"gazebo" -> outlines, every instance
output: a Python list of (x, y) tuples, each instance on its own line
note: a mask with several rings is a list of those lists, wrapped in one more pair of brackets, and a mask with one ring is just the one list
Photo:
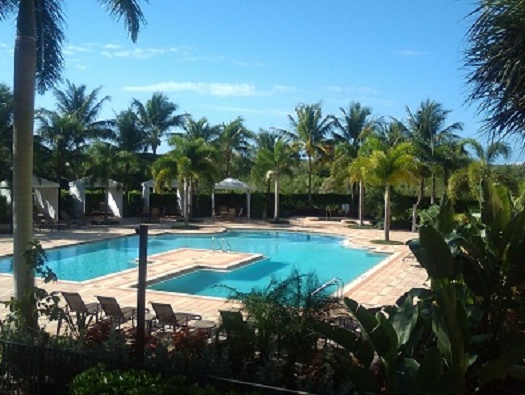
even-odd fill
[[(59, 217), (59, 195), (58, 197), (59, 184), (46, 179), (33, 176), (32, 178), (33, 194), (34, 203), (38, 211), (46, 214), (55, 221), (58, 221)], [(8, 203), (11, 203), (11, 190), (7, 181), (2, 181), (0, 184), (0, 194), (6, 197)]]
[(108, 185), (100, 180), (92, 180), (84, 178), (69, 183), (70, 193), (74, 200), (75, 210), (80, 212), (85, 213), (85, 205), (86, 201), (85, 194), (86, 187), (101, 188), (107, 189), (108, 195), (108, 205), (110, 210), (115, 217), (121, 218), (123, 213), (123, 191), (122, 184), (110, 179)]
[[(141, 183), (142, 189), (143, 208), (145, 211), (150, 209), (150, 195), (153, 189), (155, 188), (155, 184), (154, 180), (151, 179)], [(172, 180), (170, 184), (171, 189), (179, 187), (178, 186), (178, 184), (176, 180)], [(179, 201), (179, 205), (180, 207), (180, 203)]]
[[(247, 218), (250, 218), (251, 210), (250, 212), (251, 200), (250, 187), (246, 184), (236, 179), (231, 178), (227, 178), (215, 184), (214, 190), (227, 190), (242, 191), (246, 192), (247, 196), (246, 209), (246, 214)], [(215, 214), (215, 194), (216, 193), (212, 192), (212, 216), (216, 215)]]

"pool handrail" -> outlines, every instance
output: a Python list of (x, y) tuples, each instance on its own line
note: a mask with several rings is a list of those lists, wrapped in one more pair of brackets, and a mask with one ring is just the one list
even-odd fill
[(337, 287), (337, 294), (336, 296), (340, 299), (342, 299), (343, 295), (344, 283), (342, 279), (338, 277), (335, 277), (327, 281), (320, 286), (311, 293), (311, 297), (323, 290), (332, 285), (338, 286)]

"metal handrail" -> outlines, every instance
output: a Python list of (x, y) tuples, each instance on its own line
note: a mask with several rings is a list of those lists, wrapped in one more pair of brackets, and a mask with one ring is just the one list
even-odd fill
[(313, 296), (329, 286), (333, 285), (337, 286), (337, 297), (342, 299), (343, 295), (344, 283), (342, 279), (337, 277), (334, 277), (323, 284), (311, 293), (311, 296)]
[[(212, 250), (215, 251), (223, 251), (223, 248), (219, 238), (213, 237), (211, 238), (212, 242)], [(214, 241), (216, 242), (217, 246), (215, 246)]]
[(226, 244), (227, 248), (228, 249), (224, 249), (224, 248), (223, 246), (223, 251), (227, 251), (231, 252), (232, 250), (231, 246), (227, 240), (228, 239), (223, 238), (222, 240), (223, 244)]

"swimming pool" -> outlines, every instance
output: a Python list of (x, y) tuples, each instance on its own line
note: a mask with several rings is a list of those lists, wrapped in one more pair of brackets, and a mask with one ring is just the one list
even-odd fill
[[(274, 278), (285, 278), (295, 267), (302, 273), (316, 272), (321, 282), (337, 277), (341, 278), (345, 285), (384, 259), (386, 254), (369, 253), (365, 250), (345, 248), (342, 244), (342, 238), (338, 237), (296, 232), (266, 231), (232, 231), (218, 235), (191, 235), (167, 234), (156, 236), (150, 236), (148, 243), (148, 255), (159, 253), (183, 247), (212, 249), (217, 247), (217, 238), (225, 245), (230, 245), (232, 251), (256, 253), (263, 254), (267, 259), (227, 272), (218, 272), (210, 270), (199, 270), (151, 285), (150, 289), (210, 296), (227, 296), (228, 291), (215, 285), (227, 285), (242, 291), (250, 291), (254, 286), (263, 287)], [(47, 250), (48, 265), (57, 275), (59, 280), (83, 281), (137, 267), (135, 261), (138, 256), (138, 236), (130, 236), (63, 248)], [(1, 259), (0, 264), (0, 272), (7, 273), (12, 272), (12, 259)]]

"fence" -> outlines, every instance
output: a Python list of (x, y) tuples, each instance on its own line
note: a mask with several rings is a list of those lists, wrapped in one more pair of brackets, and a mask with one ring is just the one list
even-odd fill
[[(75, 376), (87, 369), (101, 363), (109, 369), (137, 369), (146, 371), (150, 373), (159, 373), (166, 376), (171, 375), (182, 375), (174, 370), (167, 370), (120, 360), (100, 357), (88, 354), (35, 345), (29, 345), (0, 339), (0, 394), (55, 395), (69, 394), (69, 386)], [(222, 392), (232, 391), (240, 394), (249, 392), (255, 394), (305, 394), (302, 392), (211, 376), (191, 376), (185, 375), (188, 380), (203, 385), (212, 385)]]

